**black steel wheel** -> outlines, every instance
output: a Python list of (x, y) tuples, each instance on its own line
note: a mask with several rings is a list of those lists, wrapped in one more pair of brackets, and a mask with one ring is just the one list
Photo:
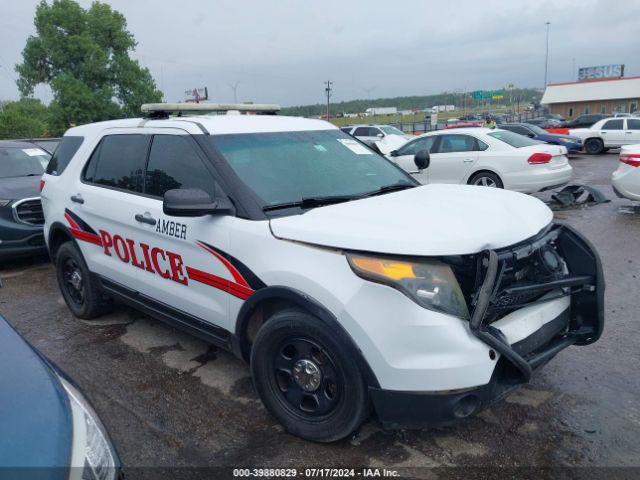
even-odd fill
[(355, 359), (354, 348), (350, 342), (317, 318), (303, 311), (288, 308), (273, 315), (260, 329), (251, 350), (251, 368), (255, 388), (268, 411), (292, 434), (312, 441), (325, 442), (336, 441), (349, 435), (361, 424), (369, 413), (368, 389)]
[(92, 276), (77, 245), (70, 241), (61, 245), (55, 255), (56, 275), (62, 295), (68, 307), (75, 316), (84, 319), (90, 319), (95, 318), (110, 310), (112, 304), (110, 298), (106, 296), (97, 282)]
[(585, 141), (584, 146), (586, 153), (594, 155), (603, 153), (604, 149), (604, 145), (602, 141), (598, 138), (592, 138)]
[(274, 356), (272, 369), (275, 383), (281, 394), (280, 399), (286, 407), (290, 408), (292, 413), (307, 418), (316, 418), (328, 415), (336, 408), (342, 390), (333, 360), (330, 355), (325, 349), (309, 338), (293, 337), (284, 340)]

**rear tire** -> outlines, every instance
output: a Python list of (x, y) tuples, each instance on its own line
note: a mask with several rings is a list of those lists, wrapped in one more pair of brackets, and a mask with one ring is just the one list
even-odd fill
[(471, 185), (484, 186), (488, 187), (497, 188), (504, 188), (503, 184), (500, 178), (495, 174), (491, 172), (479, 172), (472, 176), (468, 183)]
[(67, 242), (59, 247), (55, 259), (57, 280), (63, 297), (68, 307), (75, 316), (82, 319), (93, 319), (109, 311), (112, 306), (111, 299), (106, 296), (90, 272), (78, 247), (74, 242)]
[(367, 386), (354, 358), (350, 353), (353, 347), (342, 337), (331, 330), (320, 320), (306, 312), (294, 309), (287, 309), (277, 313), (267, 321), (257, 334), (251, 353), (251, 369), (255, 388), (267, 410), (293, 435), (316, 442), (330, 442), (342, 439), (357, 429), (369, 414)]
[(600, 154), (604, 152), (604, 145), (601, 139), (596, 138), (586, 139), (584, 146), (585, 152), (591, 155), (595, 155)]

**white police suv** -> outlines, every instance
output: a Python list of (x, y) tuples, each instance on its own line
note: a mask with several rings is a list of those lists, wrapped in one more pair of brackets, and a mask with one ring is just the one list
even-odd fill
[[(116, 298), (157, 318), (178, 325), (250, 362), (255, 387), (269, 412), (294, 435), (328, 443), (353, 433), (373, 408), (384, 427), (416, 427), (445, 424), (469, 416), (503, 396), (511, 388), (530, 379), (532, 372), (570, 345), (589, 345), (602, 333), (604, 284), (599, 257), (587, 240), (570, 227), (554, 224), (550, 210), (540, 200), (514, 192), (476, 186), (420, 185), (398, 167), (326, 121), (268, 115), (275, 109), (257, 106), (220, 106), (217, 110), (250, 109), (259, 114), (210, 114), (168, 116), (171, 110), (217, 109), (212, 105), (148, 105), (149, 118), (111, 121), (70, 128), (41, 183), (46, 239), (64, 299), (77, 318), (93, 318), (105, 313)], [(417, 168), (428, 168), (429, 152), (419, 151), (415, 159)]]

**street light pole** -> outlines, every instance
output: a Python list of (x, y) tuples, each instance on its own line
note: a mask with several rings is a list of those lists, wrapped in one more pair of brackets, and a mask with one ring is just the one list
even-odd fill
[(329, 121), (330, 117), (330, 100), (333, 82), (329, 81), (324, 82), (326, 86), (325, 89), (327, 102), (326, 107), (327, 112), (326, 110), (327, 121)]
[(545, 22), (546, 26), (546, 44), (545, 63), (544, 84), (545, 89), (547, 85), (548, 71), (548, 66), (549, 44), (549, 30), (550, 22), (546, 21), (548, 22)]

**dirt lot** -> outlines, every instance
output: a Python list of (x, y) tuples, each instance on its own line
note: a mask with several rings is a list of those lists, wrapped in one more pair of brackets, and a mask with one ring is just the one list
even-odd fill
[[(98, 322), (81, 322), (71, 316), (59, 293), (52, 268), (45, 260), (34, 259), (0, 267), (5, 286), (0, 292), (0, 312), (34, 345), (72, 376), (93, 402), (127, 466), (231, 466), (235, 467), (338, 466), (436, 467), (413, 471), (416, 476), (454, 476), (459, 470), (443, 467), (458, 466), (494, 467), (499, 466), (640, 466), (640, 330), (637, 323), (640, 288), (640, 214), (619, 213), (618, 208), (629, 203), (615, 197), (609, 185), (610, 173), (616, 168), (617, 154), (592, 157), (582, 156), (572, 159), (577, 181), (600, 187), (613, 202), (593, 207), (557, 212), (557, 220), (577, 227), (599, 248), (607, 282), (605, 332), (599, 343), (586, 347), (570, 347), (536, 375), (532, 381), (489, 410), (454, 427), (422, 431), (383, 431), (374, 419), (367, 422), (355, 436), (333, 445), (312, 444), (287, 435), (267, 414), (254, 393), (248, 367), (230, 355), (124, 307)], [(143, 472), (129, 467), (128, 478), (138, 478)]]

